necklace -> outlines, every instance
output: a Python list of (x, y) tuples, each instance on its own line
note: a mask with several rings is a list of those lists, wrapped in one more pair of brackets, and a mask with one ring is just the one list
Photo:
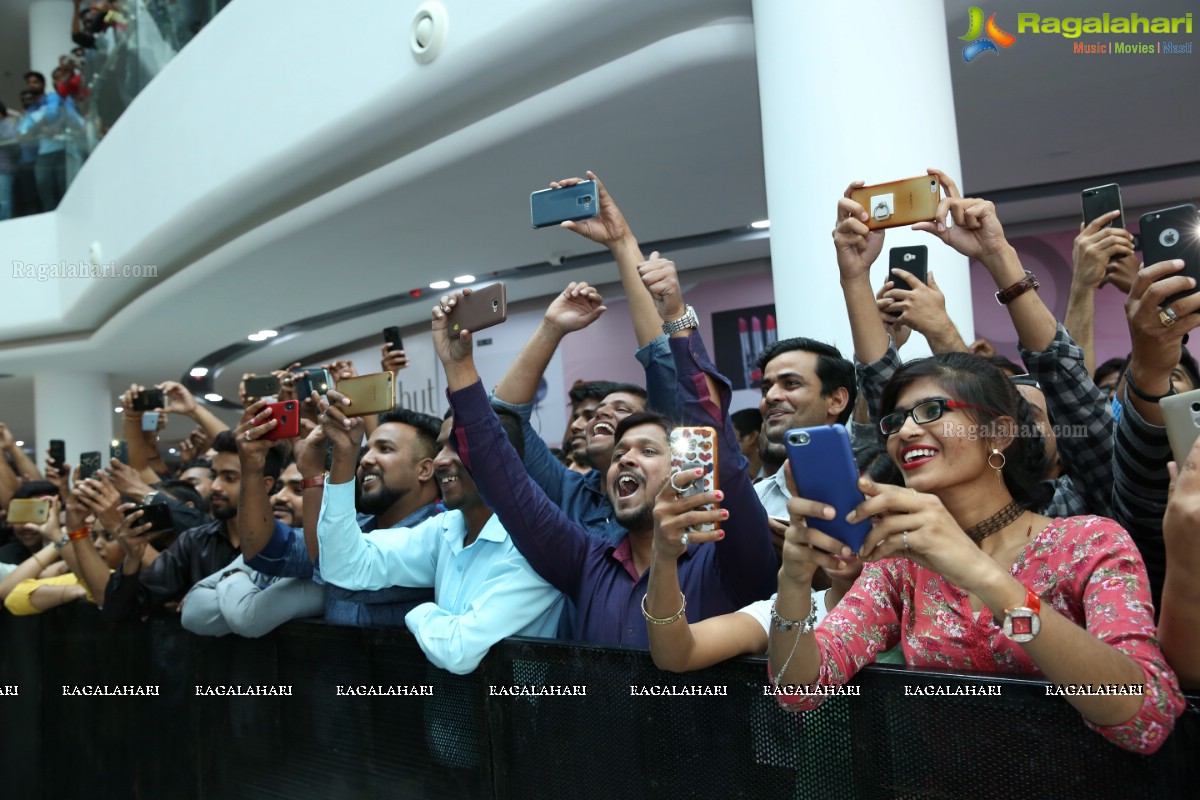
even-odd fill
[(981, 543), (987, 537), (999, 531), (1011, 523), (1026, 511), (1014, 500), (987, 519), (965, 530), (966, 534), (977, 544)]

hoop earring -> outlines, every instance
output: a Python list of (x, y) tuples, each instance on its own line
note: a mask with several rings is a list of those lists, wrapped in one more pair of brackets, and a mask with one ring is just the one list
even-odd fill
[[(1006, 464), (1005, 454), (994, 447), (987, 459), (988, 466), (995, 470), (997, 472), (997, 476), (999, 477)], [(999, 467), (993, 463), (993, 458), (999, 455), (1000, 461)]]

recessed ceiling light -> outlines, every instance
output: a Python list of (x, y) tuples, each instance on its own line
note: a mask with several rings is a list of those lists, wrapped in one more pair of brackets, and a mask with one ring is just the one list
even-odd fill
[(208, 368), (202, 367), (197, 367), (190, 370), (189, 376), (196, 378), (201, 378), (207, 376), (208, 372), (209, 372)]
[(114, 412), (117, 413), (121, 413), (124, 409), (119, 406), (114, 408)]
[(771, 224), (769, 220), (761, 220), (750, 223), (750, 227), (754, 229), (769, 229)]
[(265, 341), (268, 337), (264, 336), (259, 333), (251, 334), (246, 337), (251, 341), (258, 342)]
[(176, 448), (169, 448), (168, 450), (169, 454), (176, 454), (177, 452)]
[(26, 444), (25, 443), (24, 441), (16, 441), (15, 444), (18, 447), (22, 447)]
[(207, 393), (204, 395), (204, 399), (210, 402), (222, 402), (224, 398), (220, 395), (215, 393)]
[(448, 281), (440, 280), (434, 282), (430, 284), (430, 288), (436, 290), (443, 290), (449, 288), (452, 284)]
[(453, 279), (455, 284), (467, 284), (474, 283), (476, 279), (474, 275), (461, 275), (463, 276), (458, 276)]
[(278, 332), (274, 330), (264, 329), (266, 330), (260, 330), (257, 335), (266, 338), (272, 338), (278, 336)]

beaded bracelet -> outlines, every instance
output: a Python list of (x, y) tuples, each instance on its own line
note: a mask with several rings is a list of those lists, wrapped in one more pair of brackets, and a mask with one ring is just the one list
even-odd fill
[(795, 629), (796, 635), (791, 650), (780, 671), (774, 680), (775, 688), (778, 689), (794, 655), (800, 638), (803, 634), (811, 632), (816, 624), (816, 594), (810, 587), (810, 612), (804, 620), (800, 621), (787, 620), (777, 613), (776, 608), (778, 597), (772, 602), (771, 611), (771, 619), (776, 631), (785, 633)]

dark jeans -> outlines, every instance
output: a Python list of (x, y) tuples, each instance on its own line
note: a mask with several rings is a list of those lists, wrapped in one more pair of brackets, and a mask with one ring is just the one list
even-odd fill
[(38, 155), (35, 171), (38, 194), (41, 200), (43, 211), (50, 211), (55, 209), (65, 193), (66, 189), (66, 158), (65, 149), (55, 152)]
[(17, 169), (13, 192), (14, 216), (23, 216), (41, 213), (42, 207), (38, 194), (35, 173), (35, 167), (33, 163), (20, 163)]

